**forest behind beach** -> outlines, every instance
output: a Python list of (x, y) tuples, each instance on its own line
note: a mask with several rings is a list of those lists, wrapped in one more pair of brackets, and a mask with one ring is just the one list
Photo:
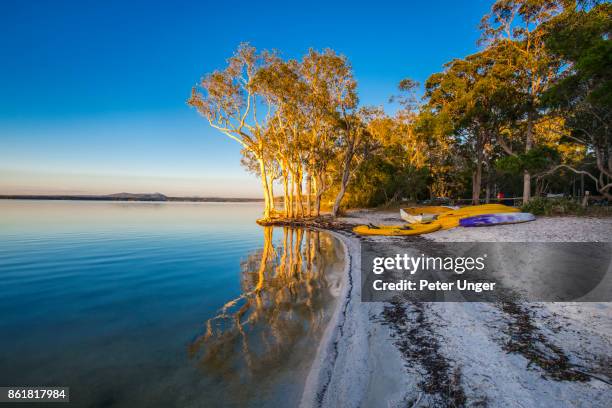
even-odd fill
[(612, 19), (612, 4), (598, 1), (496, 0), (481, 21), (478, 52), (446, 62), (439, 72), (432, 73), (422, 85), (407, 77), (398, 83), (397, 95), (388, 95), (400, 108), (388, 113), (380, 106), (360, 105), (358, 85), (349, 58), (331, 49), (307, 50), (301, 59), (286, 59), (276, 50), (258, 50), (247, 43), (240, 44), (223, 68), (205, 74), (193, 89), (187, 103), (198, 111), (218, 133), (241, 146), (243, 165), (261, 180), (265, 219), (319, 216), (324, 209), (336, 216), (345, 208), (385, 206), (405, 200), (488, 202), (499, 197), (518, 197), (524, 206), (551, 193), (578, 201), (587, 195), (600, 204), (612, 199), (611, 73), (612, 51), (609, 38)]

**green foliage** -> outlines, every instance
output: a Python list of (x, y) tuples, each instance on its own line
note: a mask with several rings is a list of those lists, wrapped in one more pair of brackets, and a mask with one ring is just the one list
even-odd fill
[(405, 197), (413, 199), (423, 198), (427, 191), (428, 172), (426, 168), (418, 169), (412, 166), (397, 166), (382, 155), (376, 155), (363, 163), (359, 166), (347, 191), (345, 204), (349, 207), (374, 207), (390, 203)]
[(608, 181), (612, 173), (612, 138), (610, 134), (612, 119), (612, 46), (609, 35), (612, 30), (612, 4), (595, 2), (584, 7), (570, 8), (547, 24), (546, 42), (550, 52), (559, 56), (564, 62), (566, 69), (549, 91), (542, 95), (543, 102), (556, 113), (564, 118), (566, 127), (571, 131), (572, 138), (594, 154), (597, 168), (589, 173), (591, 179), (598, 180), (595, 184), (595, 190), (612, 200), (612, 193)]
[(522, 205), (521, 211), (531, 213), (535, 215), (550, 215), (552, 211), (552, 204), (551, 200), (539, 197), (531, 199), (528, 203)]
[(585, 213), (585, 209), (577, 201), (564, 198), (558, 199), (552, 199), (540, 197), (537, 197), (532, 199), (521, 207), (521, 211), (525, 212), (529, 212), (535, 215), (581, 215)]
[(596, 5), (587, 11), (583, 9), (569, 9), (546, 25), (547, 30), (546, 43), (550, 51), (571, 64), (571, 68), (568, 72), (546, 96), (547, 102), (555, 104), (575, 103), (577, 97), (580, 101), (583, 97), (592, 104), (610, 107), (612, 103), (612, 73), (610, 69), (612, 65), (612, 46), (609, 37), (612, 26), (612, 4), (604, 2)]
[(522, 170), (522, 162), (519, 156), (506, 156), (496, 160), (495, 164), (496, 168), (499, 172), (514, 175), (518, 175)]
[(559, 161), (559, 152), (556, 150), (546, 146), (537, 146), (526, 153), (510, 156), (502, 157), (496, 161), (496, 167), (499, 172), (517, 175), (526, 170), (532, 173), (540, 172), (551, 167)]

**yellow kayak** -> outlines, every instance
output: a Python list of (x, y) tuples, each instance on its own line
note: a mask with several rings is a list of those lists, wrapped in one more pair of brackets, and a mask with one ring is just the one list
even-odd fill
[(518, 212), (520, 211), (520, 209), (500, 204), (485, 204), (481, 205), (475, 205), (463, 207), (449, 212), (445, 213), (445, 215), (454, 214), (464, 214), (468, 213), (478, 215), (487, 210), (487, 213)]
[(378, 226), (370, 225), (360, 225), (353, 228), (354, 232), (361, 235), (402, 236), (417, 235), (430, 233), (440, 229), (448, 229), (460, 226), (460, 219), (479, 215), (520, 212), (520, 209), (499, 204), (484, 204), (482, 205), (468, 206), (457, 209), (441, 206), (412, 207), (401, 209), (407, 214), (401, 214), (404, 216), (409, 215), (417, 217), (426, 215), (437, 215), (436, 221), (424, 222), (417, 222), (406, 225), (382, 225)]
[(461, 208), (457, 210), (450, 211), (439, 215), (436, 221), (440, 224), (442, 229), (448, 229), (456, 227), (460, 225), (460, 219), (473, 216), (480, 215), (500, 213), (507, 213), (520, 212), (520, 209), (499, 204), (485, 204), (483, 205), (469, 206)]
[(400, 209), (408, 214), (416, 216), (426, 214), (440, 214), (448, 212), (456, 209), (456, 207), (442, 206), (422, 206), (420, 207), (409, 207)]
[(419, 223), (407, 225), (382, 225), (378, 226), (370, 225), (360, 225), (353, 228), (353, 232), (362, 235), (398, 236), (405, 236), (425, 234), (433, 232), (441, 228), (440, 224), (436, 222), (432, 222), (430, 223)]

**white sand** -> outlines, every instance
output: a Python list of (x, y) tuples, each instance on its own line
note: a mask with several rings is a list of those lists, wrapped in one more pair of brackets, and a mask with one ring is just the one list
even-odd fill
[(403, 375), (404, 360), (389, 336), (389, 329), (372, 320), (381, 314), (383, 305), (379, 303), (361, 303), (361, 295), (359, 241), (336, 233), (332, 233), (344, 243), (347, 254), (347, 271), (348, 277), (344, 294), (344, 303), (340, 302), (336, 315), (330, 323), (319, 348), (318, 355), (307, 380), (301, 404), (302, 407), (371, 407), (390, 406), (386, 402), (401, 401), (404, 397), (405, 390), (415, 386), (413, 378)]
[(526, 223), (475, 228), (458, 228), (437, 231), (423, 237), (439, 242), (459, 242), (463, 241), (472, 242), (608, 242), (612, 241), (612, 218), (568, 217), (538, 217), (535, 221)]
[[(412, 341), (406, 333), (413, 323), (407, 323), (403, 334), (385, 324), (381, 315), (386, 303), (361, 303), (360, 261), (359, 256), (360, 242), (358, 238), (335, 233), (344, 243), (348, 254), (344, 299), (320, 346), (318, 356), (307, 381), (301, 405), (305, 407), (401, 407), (451, 406), (445, 395), (427, 393), (421, 384), (431, 373), (416, 360), (404, 357), (395, 343), (402, 340)], [(612, 386), (591, 377), (589, 381), (562, 381), (551, 379), (543, 370), (520, 353), (505, 351), (504, 346), (508, 339), (504, 331), (513, 317), (506, 313), (497, 304), (481, 303), (427, 303), (422, 305), (424, 320), (430, 324), (427, 334), (439, 344), (438, 354), (458, 376), (458, 386), (466, 396), (465, 406), (520, 407), (608, 407), (612, 398)], [(551, 345), (567, 356), (573, 367), (610, 382), (612, 361), (612, 303), (573, 303), (527, 303), (519, 305), (526, 311), (537, 331), (536, 348), (543, 349)], [(612, 219), (566, 217), (540, 218), (534, 222), (524, 224), (479, 228), (459, 228), (427, 234), (424, 239), (443, 242), (503, 241), (508, 242), (544, 242), (611, 242)], [(396, 212), (379, 212), (359, 211), (342, 220), (354, 224), (367, 222), (391, 224), (402, 223)], [(376, 237), (371, 239), (410, 248), (410, 241), (401, 242), (383, 237)], [(405, 315), (411, 320), (415, 313), (408, 304)]]

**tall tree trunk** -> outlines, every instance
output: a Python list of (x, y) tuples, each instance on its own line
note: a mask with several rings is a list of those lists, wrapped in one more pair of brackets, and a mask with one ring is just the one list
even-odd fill
[(343, 165), (343, 171), (341, 181), (340, 189), (335, 199), (332, 211), (332, 216), (337, 217), (340, 207), (341, 202), (345, 194), (347, 185), (349, 180), (350, 172), (350, 164), (353, 156), (354, 150), (354, 143), (350, 143), (348, 147)]
[[(528, 170), (525, 168), (523, 175), (523, 204), (527, 203), (531, 198), (531, 176)], [(533, 132), (533, 117), (531, 113), (528, 114), (527, 122), (526, 137), (525, 152), (528, 153), (532, 149), (533, 139), (532, 130)]]
[(320, 174), (316, 174), (314, 179), (315, 195), (315, 202), (314, 204), (315, 216), (318, 217), (320, 216), (321, 198), (324, 190), (322, 178)]
[(524, 170), (523, 177), (523, 202), (524, 204), (528, 202), (531, 198), (531, 178), (530, 173), (526, 170)]
[(472, 202), (475, 206), (480, 204), (480, 198), (482, 183), (482, 170), (484, 159), (484, 147), (486, 142), (487, 136), (486, 132), (480, 129), (475, 130), (477, 139), (476, 142), (476, 168), (473, 173), (472, 194)]
[(297, 174), (293, 173), (293, 203), (294, 205), (293, 214), (295, 218), (299, 217), (300, 213), (299, 211), (300, 207), (298, 195), (298, 190), (297, 192), (298, 187)]
[(286, 168), (282, 168), (283, 186), (283, 191), (284, 211), (284, 215), (285, 217), (289, 217), (289, 194), (288, 190), (289, 186), (288, 174)]
[(480, 204), (481, 180), (482, 182), (482, 154), (479, 152), (477, 160), (476, 168), (473, 173), (472, 198), (472, 202), (474, 206)]
[[(608, 156), (607, 159), (607, 164), (608, 168), (609, 178), (612, 177), (612, 143), (608, 142), (607, 151)], [(610, 141), (610, 138), (608, 134), (608, 141)], [(608, 178), (608, 182), (610, 181)]]
[(274, 178), (271, 174), (268, 184), (268, 191), (270, 206), (270, 210), (272, 216), (275, 212), (275, 207), (274, 186)]
[(263, 158), (257, 158), (260, 168), (260, 174), (263, 192), (264, 194), (264, 219), (270, 219), (271, 213), (271, 206), (269, 200), (269, 194), (268, 181), (266, 169), (265, 164)]
[(309, 170), (306, 176), (306, 190), (307, 198), (306, 207), (307, 215), (309, 218), (312, 214), (312, 176), (310, 170)]
[(535, 197), (540, 197), (543, 195), (544, 185), (544, 181), (541, 177), (537, 177), (536, 179), (535, 192)]
[(304, 217), (304, 210), (303, 199), (302, 190), (303, 178), (303, 174), (301, 166), (298, 166), (297, 174), (296, 187), (297, 198), (300, 217)]
[(288, 206), (289, 211), (288, 216), (289, 218), (293, 218), (295, 213), (294, 212), (294, 203), (293, 184), (293, 180), (294, 176), (292, 171), (289, 171), (290, 176), (288, 182), (288, 199), (289, 197)]

